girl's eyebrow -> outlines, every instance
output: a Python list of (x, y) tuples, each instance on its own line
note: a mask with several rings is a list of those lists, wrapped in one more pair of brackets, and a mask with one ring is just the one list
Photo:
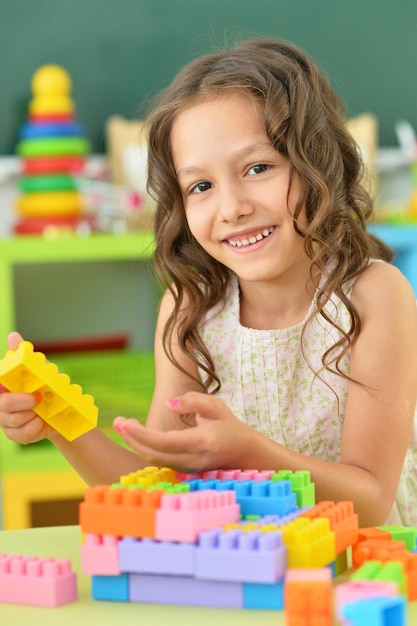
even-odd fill
[[(269, 148), (275, 151), (275, 150), (269, 141), (263, 142), (258, 142), (238, 149), (232, 156), (239, 158), (243, 158), (253, 154), (259, 151), (266, 150), (264, 149)], [(176, 174), (178, 178), (191, 174), (197, 174), (205, 168), (189, 165), (191, 166), (186, 166), (177, 170)]]

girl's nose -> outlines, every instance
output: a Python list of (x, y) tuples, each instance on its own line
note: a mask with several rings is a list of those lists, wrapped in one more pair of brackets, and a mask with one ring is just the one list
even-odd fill
[(220, 221), (233, 222), (238, 222), (244, 217), (253, 213), (253, 205), (249, 198), (245, 195), (241, 189), (235, 186), (231, 186), (224, 189), (223, 188), (219, 194), (219, 206), (218, 215)]

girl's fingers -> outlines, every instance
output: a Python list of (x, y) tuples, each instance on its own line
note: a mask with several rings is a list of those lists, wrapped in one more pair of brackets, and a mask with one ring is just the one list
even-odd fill
[(22, 336), (18, 333), (18, 332), (14, 331), (8, 335), (8, 348), (11, 350), (15, 350), (17, 349), (19, 345), (23, 340)]
[(123, 438), (128, 445), (138, 444), (144, 448), (166, 453), (170, 452), (176, 454), (194, 452), (196, 448), (196, 429), (190, 429), (167, 431), (166, 432), (145, 428), (135, 420), (118, 417), (114, 422), (114, 428)]

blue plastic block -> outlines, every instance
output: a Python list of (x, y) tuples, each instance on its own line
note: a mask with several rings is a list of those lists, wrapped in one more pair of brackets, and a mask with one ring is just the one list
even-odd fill
[(282, 534), (278, 531), (263, 533), (258, 530), (250, 532), (243, 532), (237, 529), (223, 531), (219, 529), (213, 529), (200, 534), (195, 553), (195, 576), (201, 579), (243, 582), (254, 582), (273, 583), (283, 579), (287, 566), (287, 549), (282, 540)]
[(196, 548), (195, 544), (189, 543), (182, 543), (159, 541), (151, 539), (143, 539), (125, 538), (119, 542), (119, 568), (124, 572), (194, 576), (195, 572), (194, 560), (194, 556)]
[(241, 583), (198, 580), (191, 577), (136, 574), (129, 574), (129, 593), (131, 602), (196, 606), (231, 608), (243, 608), (243, 591)]
[(262, 516), (269, 515), (276, 515), (283, 516), (297, 510), (296, 494), (292, 492), (290, 481), (286, 480), (275, 482), (269, 480), (260, 482), (248, 481), (243, 481), (235, 484), (234, 487), (237, 502), (241, 507), (241, 513), (242, 517), (257, 514)]
[(244, 608), (283, 610), (284, 608), (284, 579), (273, 584), (251, 583), (243, 583), (243, 596)]
[(354, 626), (406, 626), (406, 602), (403, 596), (396, 597), (374, 598), (365, 599), (350, 603), (345, 604), (342, 608), (342, 617), (350, 622)]
[(118, 576), (97, 576), (93, 575), (91, 578), (91, 594), (93, 599), (100, 600), (127, 602), (129, 601), (129, 579), (128, 574), (122, 574)]

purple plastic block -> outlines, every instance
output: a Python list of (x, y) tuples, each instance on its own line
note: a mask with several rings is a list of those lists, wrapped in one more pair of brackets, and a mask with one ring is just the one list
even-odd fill
[(239, 530), (224, 531), (216, 529), (200, 533), (196, 550), (195, 573), (196, 577), (200, 579), (231, 581), (274, 583), (283, 578), (287, 567), (287, 547), (283, 545), (281, 533), (277, 531), (266, 533), (257, 530), (250, 532), (243, 532)]
[(118, 550), (118, 538), (113, 536), (108, 535), (86, 534), (84, 543), (81, 547), (81, 561), (83, 573), (93, 575), (115, 575), (120, 574)]
[(121, 571), (132, 573), (162, 574), (175, 575), (194, 576), (194, 557), (196, 546), (192, 543), (177, 543), (160, 541), (149, 539), (143, 539), (125, 538), (119, 542), (119, 563)]
[(131, 602), (142, 602), (160, 604), (219, 607), (228, 608), (243, 608), (243, 588), (241, 583), (198, 580), (191, 577), (136, 574), (129, 574), (129, 596)]

